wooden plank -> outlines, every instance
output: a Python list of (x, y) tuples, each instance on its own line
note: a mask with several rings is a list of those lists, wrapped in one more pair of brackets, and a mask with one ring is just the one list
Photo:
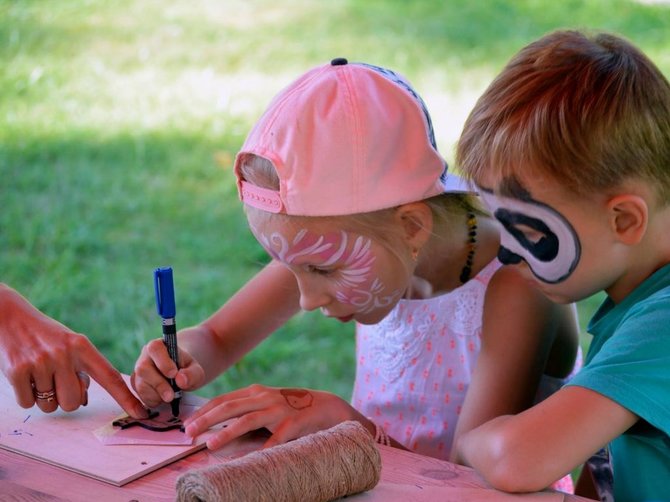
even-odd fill
[(486, 482), (471, 468), (449, 462), (439, 459), (383, 445), (377, 445), (383, 460), (382, 480), (396, 484), (419, 485), (423, 488), (428, 486), (467, 487), (477, 488), (486, 486)]
[[(35, 406), (27, 410), (16, 405), (12, 387), (0, 373), (0, 447), (66, 469), (118, 486), (125, 484), (187, 455), (204, 448), (208, 434), (201, 435), (192, 444), (184, 446), (124, 445), (105, 446), (92, 432), (103, 427), (123, 414), (123, 409), (93, 380), (89, 389), (89, 404), (73, 413), (67, 413), (60, 410), (50, 414), (45, 414)], [(201, 404), (204, 400), (200, 397), (186, 395), (184, 399), (184, 404)], [(162, 433), (146, 431), (158, 435)]]
[(510, 494), (493, 489), (472, 468), (398, 449), (378, 444), (383, 466), (380, 483), (372, 491), (349, 498), (353, 502), (398, 502), (410, 500), (414, 502), (432, 502), (436, 500), (443, 502), (460, 502), (465, 500), (475, 502), (569, 502), (588, 501), (581, 497), (548, 490), (543, 492), (520, 494)]
[[(222, 449), (214, 452), (203, 450), (188, 456), (127, 484), (119, 487), (71, 472), (7, 451), (0, 450), (0, 479), (5, 482), (0, 484), (0, 500), (65, 500), (76, 502), (115, 502), (121, 500), (149, 500), (157, 502), (169, 502), (175, 500), (175, 484), (178, 476), (190, 470), (203, 468), (224, 462), (229, 458), (258, 449), (267, 437), (252, 433), (236, 440)], [(476, 502), (575, 502), (588, 500), (575, 496), (549, 492), (525, 494), (510, 494), (499, 492), (488, 487), (472, 469), (429, 457), (423, 456), (379, 445), (383, 465), (380, 483), (371, 491), (347, 497), (350, 502), (432, 502), (436, 500), (447, 502), (458, 502), (465, 500)]]
[[(6, 450), (0, 449), (0, 480), (5, 480), (6, 484), (0, 484), (0, 501), (35, 500), (65, 500), (73, 502), (113, 502), (134, 500), (157, 502), (174, 502), (176, 493), (175, 484), (178, 476), (189, 470), (208, 467), (223, 462), (232, 456), (237, 456), (258, 449), (266, 439), (266, 436), (258, 437), (247, 435), (214, 452), (204, 449), (145, 475), (122, 486), (117, 486), (25, 456)], [(30, 494), (33, 498), (23, 496)]]
[[(196, 445), (187, 447), (139, 445), (105, 446), (94, 436), (93, 431), (122, 413), (120, 407), (93, 381), (89, 395), (89, 405), (73, 413), (60, 412), (45, 414), (35, 407), (29, 410), (22, 409), (15, 404), (13, 390), (0, 374), (0, 447), (7, 451), (0, 451), (0, 500), (51, 501), (67, 500), (75, 502), (84, 501), (150, 500), (158, 502), (167, 502), (175, 499), (175, 482), (180, 475), (189, 470), (211, 466), (260, 448), (268, 436), (260, 431), (243, 436), (214, 452), (203, 450), (190, 454), (203, 446), (201, 437)], [(492, 489), (472, 469), (445, 461), (379, 445), (383, 465), (380, 482), (373, 490), (346, 498), (352, 502), (430, 502), (437, 500), (448, 502), (466, 500), (477, 502), (532, 502), (587, 501), (580, 497), (553, 492), (525, 494), (508, 494)], [(203, 398), (192, 395), (186, 399), (198, 404), (205, 402)]]
[[(179, 475), (189, 470), (202, 468), (224, 462), (230, 455), (221, 450), (214, 452), (205, 449), (122, 486), (118, 487), (70, 472), (6, 451), (0, 451), (0, 475), (6, 482), (0, 485), (0, 500), (32, 500), (67, 500), (73, 502), (112, 502), (132, 500), (159, 502), (169, 502), (175, 500), (175, 483)], [(464, 500), (476, 502), (590, 502), (586, 499), (571, 495), (548, 492), (524, 494), (508, 494), (488, 488), (471, 469), (435, 459), (380, 446), (383, 464), (381, 481), (373, 490), (345, 498), (352, 502), (430, 502), (460, 502)], [(266, 438), (251, 434), (237, 440), (233, 446), (239, 452), (256, 450)]]
[(431, 486), (423, 487), (419, 485), (397, 484), (382, 482), (371, 491), (346, 499), (355, 502), (437, 502), (461, 502), (465, 501), (472, 502), (563, 502), (567, 500), (563, 494), (546, 492), (523, 494), (513, 494), (501, 492), (493, 489), (460, 487), (456, 486)]
[(28, 488), (12, 482), (4, 480), (0, 480), (0, 500), (30, 502), (67, 502), (67, 500), (56, 496), (47, 494), (39, 490)]

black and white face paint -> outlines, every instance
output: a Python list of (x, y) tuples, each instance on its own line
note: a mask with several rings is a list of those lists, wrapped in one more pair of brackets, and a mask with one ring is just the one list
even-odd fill
[(578, 236), (568, 221), (559, 213), (549, 206), (534, 200), (528, 196), (517, 198), (494, 195), (491, 191), (480, 188), (479, 195), (493, 216), (502, 224), (501, 243), (498, 258), (503, 264), (515, 264), (523, 260), (528, 264), (533, 274), (540, 280), (546, 283), (558, 283), (567, 279), (576, 267), (580, 258), (581, 248)]

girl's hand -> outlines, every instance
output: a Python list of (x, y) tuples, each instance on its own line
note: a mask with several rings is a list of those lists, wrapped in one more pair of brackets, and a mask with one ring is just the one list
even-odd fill
[(345, 401), (336, 395), (326, 392), (295, 388), (276, 388), (255, 384), (248, 387), (225, 394), (212, 399), (184, 422), (186, 434), (194, 438), (214, 425), (233, 418), (237, 418), (210, 438), (207, 442), (207, 447), (212, 450), (218, 449), (234, 439), (256, 429), (267, 428), (272, 434), (263, 447), (270, 447), (317, 431), (326, 429), (344, 421), (354, 419), (369, 425), (370, 423)]
[(162, 402), (171, 402), (174, 398), (174, 393), (167, 379), (174, 378), (178, 387), (186, 391), (195, 389), (203, 385), (205, 381), (204, 370), (190, 354), (179, 347), (179, 357), (180, 369), (172, 360), (162, 339), (154, 339), (144, 346), (136, 363), (131, 379), (131, 384), (142, 400), (149, 407), (157, 406)]

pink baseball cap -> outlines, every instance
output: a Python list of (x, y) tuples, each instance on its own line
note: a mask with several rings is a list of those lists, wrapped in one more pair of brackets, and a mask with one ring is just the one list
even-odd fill
[[(390, 70), (363, 63), (351, 63), (340, 57), (328, 64), (311, 69), (278, 94), (249, 134), (236, 158), (235, 167), (239, 196), (244, 203), (269, 212), (305, 216), (333, 216), (369, 212), (425, 199), (446, 192), (473, 192), (467, 181), (447, 172), (447, 164), (437, 150), (431, 119), (423, 100), (402, 76)], [(271, 161), (280, 179), (279, 191), (259, 187), (243, 180), (240, 169), (245, 157), (251, 153)]]

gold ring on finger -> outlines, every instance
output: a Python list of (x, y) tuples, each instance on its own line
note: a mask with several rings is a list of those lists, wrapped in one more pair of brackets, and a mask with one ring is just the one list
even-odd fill
[(56, 393), (54, 389), (50, 389), (52, 390), (42, 392), (35, 390), (35, 396), (37, 400), (41, 400), (49, 402), (52, 402), (56, 400)]

